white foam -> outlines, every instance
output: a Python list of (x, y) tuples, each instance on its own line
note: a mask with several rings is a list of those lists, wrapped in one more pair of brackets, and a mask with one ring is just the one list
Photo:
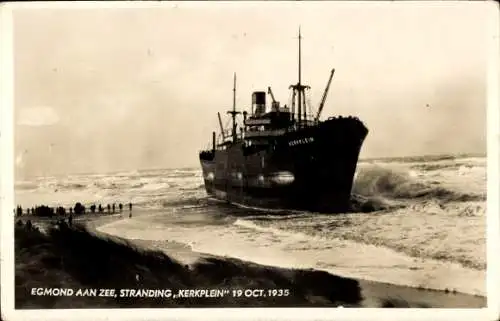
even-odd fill
[[(148, 239), (168, 239), (188, 244), (193, 243), (194, 248), (203, 252), (232, 256), (265, 264), (292, 267), (319, 268), (343, 275), (392, 283), (441, 289), (446, 288), (473, 294), (485, 294), (485, 271), (464, 267), (450, 261), (463, 262), (479, 267), (485, 264), (485, 202), (450, 202), (436, 199), (424, 200), (416, 199), (405, 201), (406, 208), (378, 213), (328, 216), (292, 211), (258, 209), (262, 219), (262, 212), (288, 214), (262, 221), (255, 216), (236, 221), (234, 225), (183, 226), (163, 224), (161, 216), (153, 223), (144, 217), (109, 225), (103, 229), (107, 232), (129, 238)], [(74, 205), (75, 201), (100, 203), (131, 202), (141, 207), (162, 208), (169, 202), (182, 202), (176, 212), (185, 216), (195, 210), (182, 200), (206, 196), (203, 189), (193, 191), (188, 190), (203, 183), (201, 170), (156, 170), (150, 173), (136, 172), (125, 173), (130, 177), (117, 174), (95, 175), (75, 175), (67, 177), (36, 178), (30, 181), (25, 180), (21, 184), (36, 184), (40, 187), (35, 190), (16, 190), (16, 202), (24, 207), (40, 204), (56, 205)], [(407, 180), (421, 184), (467, 193), (484, 194), (486, 175), (484, 158), (472, 158), (418, 163), (389, 163), (361, 164), (356, 179), (366, 181), (367, 187), (357, 186), (358, 190), (376, 194), (385, 184), (400, 185), (399, 189), (413, 187)], [(87, 184), (87, 189), (62, 189), (54, 194), (54, 188), (59, 184)], [(416, 164), (427, 165), (437, 165), (431, 170), (425, 170), (426, 166), (415, 167)], [(379, 179), (385, 180), (380, 186), (372, 182)], [(138, 183), (144, 184), (143, 188), (137, 188)]]
[[(200, 252), (223, 256), (229, 256), (268, 265), (292, 268), (314, 268), (345, 276), (410, 286), (434, 289), (446, 289), (478, 295), (485, 295), (484, 272), (466, 268), (454, 263), (444, 264), (440, 261), (429, 259), (417, 259), (387, 248), (363, 244), (347, 240), (329, 239), (298, 233), (262, 227), (245, 220), (237, 220), (234, 225), (213, 225), (185, 226), (166, 223), (152, 227), (148, 221), (152, 217), (143, 217), (130, 221), (119, 221), (100, 227), (99, 231), (132, 239), (155, 240), (169, 240), (191, 245), (193, 249)], [(158, 223), (158, 215), (154, 221)]]

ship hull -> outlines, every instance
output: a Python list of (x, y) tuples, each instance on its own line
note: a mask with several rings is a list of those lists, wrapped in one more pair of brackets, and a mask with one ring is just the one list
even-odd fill
[(217, 149), (209, 155), (200, 156), (206, 192), (212, 197), (232, 203), (267, 208), (294, 209), (328, 213), (339, 213), (349, 211), (351, 190), (361, 147), (368, 131), (358, 119), (349, 117), (332, 119), (321, 123), (317, 126), (301, 129), (270, 139), (268, 145), (249, 146), (244, 142), (232, 144), (223, 150)]

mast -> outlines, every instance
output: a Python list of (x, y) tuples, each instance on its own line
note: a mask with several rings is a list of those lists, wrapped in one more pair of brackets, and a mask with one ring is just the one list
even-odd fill
[(231, 114), (232, 118), (232, 137), (233, 143), (236, 142), (237, 136), (236, 125), (237, 127), (236, 120), (236, 115), (240, 113), (236, 111), (236, 73), (234, 73), (233, 88), (233, 107), (232, 111), (229, 111), (226, 113)]
[[(298, 122), (299, 128), (301, 125), (302, 117), (306, 120), (306, 109), (303, 103), (303, 97), (305, 100), (305, 89), (309, 89), (310, 87), (306, 85), (302, 85), (301, 74), (301, 39), (302, 39), (300, 26), (299, 28), (298, 43), (298, 83), (289, 87), (293, 89), (293, 93), (292, 110), (294, 105), (295, 99), (295, 95), (297, 95), (298, 118)], [(303, 107), (305, 109), (302, 111)]]
[(220, 113), (218, 111), (217, 115), (218, 113), (218, 118), (221, 131), (222, 139), (222, 141), (225, 141), (225, 135), (224, 128), (221, 117)]
[[(235, 112), (235, 106), (236, 102), (235, 104), (236, 92), (236, 73), (234, 73), (233, 86), (233, 112)], [(234, 125), (234, 115), (233, 117), (233, 127)]]
[(301, 78), (301, 32), (300, 27), (299, 25), (298, 45), (298, 95), (298, 116), (299, 126), (301, 122), (302, 101), (302, 97)]

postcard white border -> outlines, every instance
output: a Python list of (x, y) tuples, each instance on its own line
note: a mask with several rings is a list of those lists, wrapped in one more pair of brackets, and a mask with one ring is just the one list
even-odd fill
[[(491, 27), (491, 46), (489, 56), (487, 110), (487, 242), (487, 308), (481, 309), (403, 309), (351, 308), (347, 309), (329, 308), (208, 308), (137, 309), (21, 310), (14, 310), (14, 273), (13, 234), (14, 182), (13, 109), (14, 103), (13, 80), (13, 24), (12, 9), (29, 8), (35, 9), (52, 8), (145, 8), (176, 6), (210, 6), (219, 5), (258, 6), (263, 4), (259, 1), (227, 1), (215, 3), (211, 1), (190, 1), (185, 2), (63, 2), (5, 3), (0, 6), (0, 71), (2, 76), (0, 86), (0, 158), (1, 170), (0, 174), (1, 238), (1, 297), (2, 317), (6, 320), (105, 320), (116, 319), (125, 320), (163, 319), (190, 320), (196, 319), (209, 320), (236, 319), (241, 320), (364, 320), (497, 320), (500, 316), (500, 259), (500, 209), (498, 200), (500, 196), (499, 181), (500, 162), (499, 158), (500, 126), (499, 99), (499, 61), (500, 53), (498, 28), (500, 23), (498, 2), (490, 1), (479, 1), (467, 2), (467, 5), (483, 5), (489, 8)], [(429, 6), (436, 5), (464, 5), (464, 1), (423, 1), (423, 5)], [(373, 5), (373, 2), (352, 1), (348, 5), (359, 6)], [(320, 1), (311, 5), (322, 5)], [(377, 5), (383, 4), (383, 1), (377, 1)]]

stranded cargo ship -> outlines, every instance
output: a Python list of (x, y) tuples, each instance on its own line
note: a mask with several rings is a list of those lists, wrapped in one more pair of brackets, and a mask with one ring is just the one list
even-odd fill
[[(203, 173), (205, 189), (210, 196), (232, 203), (269, 208), (294, 209), (333, 213), (349, 211), (351, 191), (360, 151), (369, 130), (357, 117), (331, 117), (325, 120), (319, 120), (335, 70), (332, 70), (316, 115), (307, 115), (305, 93), (310, 87), (301, 83), (301, 37), (299, 29), (298, 48), (298, 82), (290, 86), (292, 93), (292, 106), (282, 106), (275, 100), (270, 86), (267, 92), (259, 91), (253, 92), (251, 109), (250, 113), (237, 111), (235, 106), (236, 84), (236, 75), (234, 76), (233, 99), (233, 109), (227, 113), (232, 116), (232, 127), (227, 134), (222, 125), (220, 113), (218, 114), (221, 132), (218, 140), (214, 131), (212, 137), (212, 147), (199, 153)], [(268, 94), (271, 99), (270, 110), (266, 109), (266, 100)], [(238, 126), (237, 117), (240, 113), (242, 117), (242, 125)]]

